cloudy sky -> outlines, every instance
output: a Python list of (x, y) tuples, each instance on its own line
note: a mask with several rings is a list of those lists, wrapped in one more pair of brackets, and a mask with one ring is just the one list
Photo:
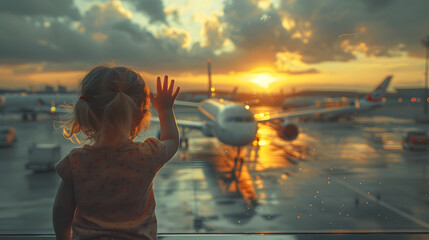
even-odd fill
[(232, 86), (238, 86), (240, 91), (277, 91), (281, 88), (286, 92), (293, 88), (369, 90), (387, 74), (395, 75), (391, 87), (423, 87), (425, 51), (421, 41), (429, 32), (429, 1), (423, 0), (402, 1), (398, 0), (233, 0), (115, 0), (111, 1), (71, 0), (17, 0), (13, 1), (0, 1), (0, 87), (25, 88), (48, 84), (54, 85), (61, 84), (73, 88), (89, 69), (99, 64), (114, 64), (129, 66), (139, 71), (148, 82), (152, 83), (156, 76), (167, 74), (178, 80), (184, 89), (203, 89), (207, 85), (206, 62), (210, 57), (213, 65), (213, 79), (217, 89), (226, 89)]

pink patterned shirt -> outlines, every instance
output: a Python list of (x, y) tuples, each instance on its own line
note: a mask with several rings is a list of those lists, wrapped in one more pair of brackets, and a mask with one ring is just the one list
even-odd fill
[(143, 143), (133, 142), (118, 148), (99, 148), (86, 145), (81, 148), (74, 149), (63, 159), (56, 164), (56, 171), (64, 181), (71, 182), (74, 188), (75, 198), (77, 207), (72, 225), (72, 239), (89, 239), (105, 237), (109, 239), (157, 239), (157, 222), (155, 214), (155, 201), (152, 186), (153, 180), (157, 172), (167, 161), (165, 145), (155, 138), (148, 138)]

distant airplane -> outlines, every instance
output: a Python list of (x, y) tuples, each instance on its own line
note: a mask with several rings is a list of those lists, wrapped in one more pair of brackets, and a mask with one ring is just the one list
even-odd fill
[(354, 99), (353, 105), (349, 104), (345, 104), (345, 106), (341, 106), (341, 104), (337, 107), (333, 106), (325, 108), (313, 108), (309, 109), (297, 110), (293, 112), (288, 112), (277, 114), (270, 117), (281, 118), (281, 117), (288, 118), (294, 118), (298, 117), (309, 120), (335, 121), (343, 117), (348, 117), (353, 116), (359, 113), (370, 111), (382, 106), (383, 106), (383, 98), (385, 94), (387, 88), (393, 76), (389, 75), (370, 93), (364, 98), (360, 99)]
[(284, 110), (289, 109), (294, 109), (308, 107), (336, 107), (348, 105), (354, 105), (355, 103), (354, 99), (346, 97), (338, 97), (330, 98), (332, 97), (310, 96), (303, 96), (301, 97), (294, 97), (285, 99), (282, 101), (281, 106)]
[(71, 105), (77, 100), (77, 94), (14, 94), (12, 95), (6, 95), (0, 96), (0, 113), (22, 113), (23, 120), (29, 120), (30, 116), (32, 120), (35, 120), (38, 114), (49, 114), (66, 113), (65, 109), (57, 107), (64, 104)]
[[(208, 96), (207, 92), (203, 91), (198, 91), (200, 92), (181, 92), (179, 96), (181, 101), (194, 102), (201, 102), (201, 101), (209, 98), (213, 96)], [(224, 98), (222, 99), (234, 101), (237, 97), (237, 93), (238, 87), (236, 87), (230, 92), (225, 92), (219, 93), (217, 90), (215, 93), (214, 89), (209, 90), (218, 98)]]

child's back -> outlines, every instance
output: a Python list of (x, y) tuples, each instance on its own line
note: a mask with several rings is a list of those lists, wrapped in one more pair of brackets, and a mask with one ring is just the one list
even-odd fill
[(115, 148), (97, 148), (86, 145), (82, 148), (73, 149), (67, 157), (57, 164), (57, 171), (62, 178), (73, 183), (76, 204), (78, 207), (73, 224), (74, 235), (82, 239), (88, 239), (103, 235), (121, 237), (127, 239), (142, 239), (142, 235), (150, 239), (157, 233), (156, 228), (155, 203), (152, 188), (152, 181), (158, 169), (162, 166), (166, 159), (166, 147), (156, 139), (150, 138), (143, 143), (132, 142), (121, 147)]
[[(73, 230), (73, 239), (157, 239), (157, 223), (155, 213), (155, 201), (152, 187), (152, 183), (156, 173), (172, 156), (177, 149), (178, 139), (177, 127), (172, 110), (168, 110), (172, 102), (165, 107), (162, 102), (163, 93), (160, 87), (160, 81), (158, 81), (158, 97), (151, 96), (152, 100), (159, 113), (161, 122), (161, 141), (155, 138), (148, 138), (143, 143), (132, 141), (136, 133), (124, 139), (116, 136), (106, 136), (110, 131), (98, 135), (93, 144), (74, 149), (62, 160), (56, 166), (56, 170), (63, 180), (58, 191), (54, 206), (54, 227), (57, 234), (57, 239), (70, 239), (70, 224)], [(177, 92), (168, 94), (173, 102), (177, 94)], [(140, 123), (142, 119), (138, 118), (136, 122)], [(80, 99), (87, 101), (86, 97)], [(134, 124), (130, 132), (135, 128)]]

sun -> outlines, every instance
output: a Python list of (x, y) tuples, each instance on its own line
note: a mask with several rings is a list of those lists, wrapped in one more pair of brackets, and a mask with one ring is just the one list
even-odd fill
[(255, 83), (266, 89), (268, 89), (270, 83), (274, 82), (275, 80), (274, 78), (266, 74), (258, 74), (253, 80)]

